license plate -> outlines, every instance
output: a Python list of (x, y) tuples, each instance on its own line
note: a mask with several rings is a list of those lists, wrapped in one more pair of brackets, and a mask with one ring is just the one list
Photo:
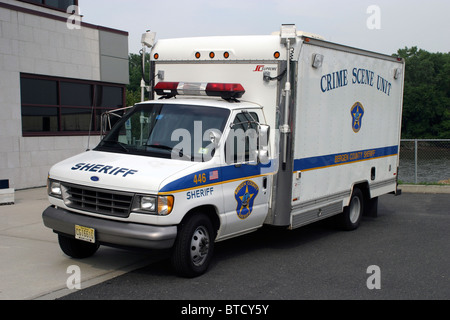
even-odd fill
[(81, 226), (77, 225), (75, 225), (75, 237), (76, 239), (92, 243), (95, 243), (95, 229)]

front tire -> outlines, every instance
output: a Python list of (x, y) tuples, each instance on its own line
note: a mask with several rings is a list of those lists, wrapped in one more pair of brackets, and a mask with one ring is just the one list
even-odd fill
[(364, 198), (363, 194), (361, 190), (356, 187), (353, 191), (350, 202), (348, 207), (345, 207), (343, 212), (340, 216), (340, 224), (342, 229), (347, 231), (351, 231), (356, 229), (359, 227), (361, 219), (363, 215), (364, 211)]
[(210, 219), (205, 214), (195, 214), (180, 226), (179, 233), (175, 243), (174, 250), (172, 256), (172, 264), (178, 275), (189, 278), (197, 277), (205, 273), (207, 270), (211, 261), (214, 249), (215, 233)]
[(61, 235), (58, 235), (58, 240), (61, 250), (67, 255), (73, 258), (78, 259), (82, 259), (90, 257), (96, 253), (100, 245), (86, 242), (82, 241), (72, 238)]

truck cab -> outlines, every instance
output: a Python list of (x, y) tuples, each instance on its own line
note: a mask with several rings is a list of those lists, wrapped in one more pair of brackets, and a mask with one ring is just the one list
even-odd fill
[[(237, 94), (224, 90), (224, 98), (229, 99), (232, 95), (234, 100), (166, 99), (140, 103), (128, 110), (116, 124), (105, 136), (96, 148), (57, 164), (50, 170), (48, 182), (48, 194), (52, 206), (44, 212), (44, 223), (58, 233), (60, 245), (64, 252), (70, 256), (81, 258), (93, 255), (100, 244), (151, 249), (184, 248), (179, 250), (177, 263), (180, 274), (195, 275), (204, 271), (205, 261), (211, 255), (214, 242), (254, 230), (262, 226), (267, 215), (271, 168), (271, 164), (268, 160), (267, 129), (261, 105), (236, 101)], [(183, 247), (188, 241), (193, 249), (187, 250)]]

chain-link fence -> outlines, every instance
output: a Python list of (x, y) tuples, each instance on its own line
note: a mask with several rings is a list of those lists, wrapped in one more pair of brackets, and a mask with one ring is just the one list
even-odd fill
[(399, 180), (404, 183), (445, 183), (450, 184), (450, 139), (440, 140), (418, 139), (407, 139), (401, 140), (400, 153), (400, 161)]

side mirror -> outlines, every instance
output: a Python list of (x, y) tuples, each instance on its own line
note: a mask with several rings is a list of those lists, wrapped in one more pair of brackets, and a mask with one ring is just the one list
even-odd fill
[(219, 132), (215, 130), (211, 130), (209, 134), (209, 137), (211, 142), (214, 146), (216, 149), (219, 145), (219, 143), (221, 136), (220, 132)]

